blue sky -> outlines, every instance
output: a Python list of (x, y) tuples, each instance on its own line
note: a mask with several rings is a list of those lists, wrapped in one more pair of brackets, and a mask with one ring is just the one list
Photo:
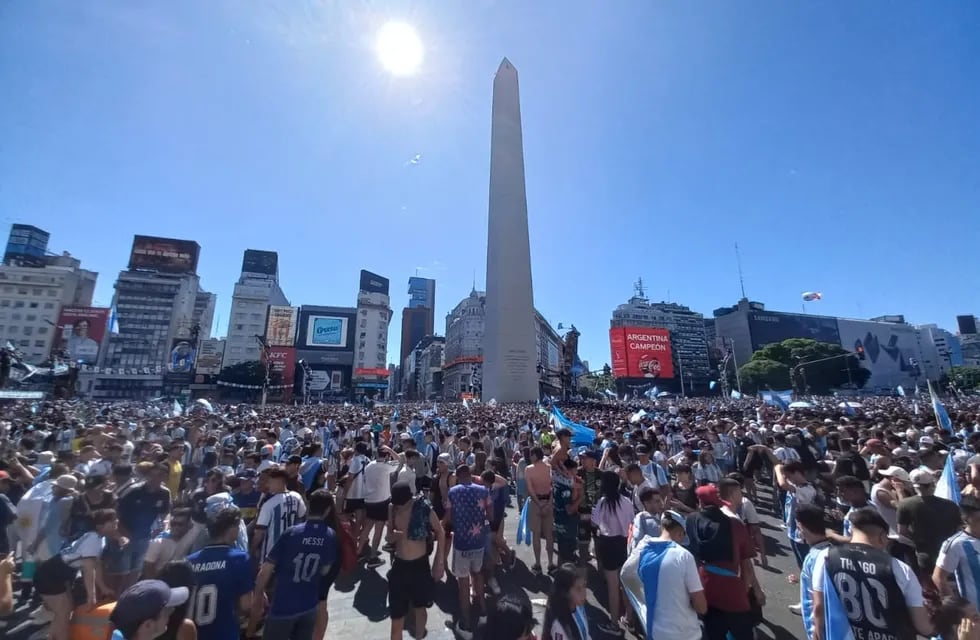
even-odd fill
[[(775, 310), (798, 311), (802, 290), (823, 290), (826, 299), (810, 310), (858, 318), (890, 313), (955, 329), (955, 314), (980, 312), (977, 290), (980, 227), (980, 4), (963, 3), (761, 1), (749, 3), (658, 2), (261, 2), (17, 0), (0, 4), (0, 222), (30, 222), (52, 232), (51, 248), (70, 251), (100, 275), (96, 301), (107, 304), (135, 233), (194, 239), (201, 243), (201, 283), (219, 295), (220, 335), (226, 331), (231, 292), (245, 248), (278, 250), (282, 285), (293, 304), (354, 304), (360, 268), (390, 277), (397, 325), (411, 274), (437, 279), (437, 330), (447, 312), (485, 273), (491, 82), (502, 56), (508, 56), (520, 72), (535, 304), (553, 323), (575, 323), (582, 333), (580, 354), (597, 366), (609, 360), (607, 325), (612, 308), (629, 298), (636, 277), (643, 276), (651, 298), (678, 301), (706, 314), (740, 297), (733, 245), (740, 244), (747, 294)], [(374, 51), (375, 33), (389, 19), (415, 24), (427, 50), (416, 76), (395, 79), (380, 66)], [(398, 331), (391, 331), (391, 352), (398, 352)]]

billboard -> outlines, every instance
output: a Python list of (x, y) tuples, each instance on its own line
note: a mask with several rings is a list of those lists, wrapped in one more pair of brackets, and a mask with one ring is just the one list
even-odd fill
[(14, 223), (11, 228), (4, 256), (4, 263), (39, 267), (44, 265), (46, 261), (47, 248), (50, 234), (34, 226)]
[(624, 327), (624, 333), (627, 368), (627, 376), (633, 378), (639, 377), (648, 378), (673, 378), (674, 374), (669, 330), (661, 328), (633, 327)]
[(339, 316), (321, 315), (310, 315), (307, 324), (306, 346), (315, 347), (337, 348), (341, 349), (347, 347), (347, 336), (348, 318)]
[(63, 307), (60, 313), (57, 326), (60, 333), (60, 340), (56, 341), (54, 347), (54, 353), (66, 352), (69, 360), (73, 362), (92, 365), (97, 364), (100, 349), (105, 337), (110, 310), (106, 308), (80, 307)]
[(201, 341), (196, 360), (196, 373), (200, 375), (218, 375), (221, 370), (226, 341), (218, 339), (207, 339)]
[(759, 311), (749, 311), (748, 316), (748, 322), (752, 343), (752, 351), (757, 350), (769, 344), (777, 343), (787, 339), (796, 338), (807, 338), (822, 342), (834, 344), (841, 344), (837, 318), (786, 313)]
[(142, 269), (173, 273), (195, 273), (198, 263), (200, 248), (196, 242), (183, 240), (138, 235), (134, 237), (128, 268), (138, 270)]
[(175, 374), (190, 374), (194, 369), (197, 353), (192, 341), (190, 339), (178, 338), (173, 339), (166, 367), (168, 373)]
[(865, 358), (859, 361), (860, 365), (870, 371), (871, 376), (864, 388), (881, 387), (892, 387), (911, 384), (924, 373), (921, 368), (922, 358), (915, 328), (910, 325), (856, 320), (839, 319), (840, 345), (848, 351), (857, 352), (859, 346), (864, 348)]
[(296, 360), (296, 349), (292, 347), (276, 347), (270, 346), (266, 351), (266, 362), (270, 375), (277, 374), (281, 381), (280, 384), (285, 386), (287, 390), (291, 389), (294, 383), (294, 379)]
[(389, 373), (388, 369), (384, 368), (354, 368), (354, 376), (377, 376), (388, 377)]
[(627, 362), (626, 353), (625, 332), (622, 327), (610, 328), (611, 367), (614, 378), (627, 377)]
[(271, 305), (269, 309), (265, 336), (267, 344), (271, 346), (294, 346), (298, 319), (298, 308), (287, 306)]
[(360, 282), (359, 289), (361, 292), (378, 293), (385, 295), (389, 295), (389, 280), (381, 276), (365, 270), (360, 270)]
[(278, 255), (276, 252), (247, 249), (244, 253), (241, 272), (255, 273), (273, 276), (278, 275)]

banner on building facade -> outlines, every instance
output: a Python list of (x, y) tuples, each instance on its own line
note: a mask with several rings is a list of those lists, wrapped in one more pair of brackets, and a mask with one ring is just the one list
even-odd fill
[(669, 330), (661, 328), (639, 327), (617, 327), (610, 330), (610, 339), (612, 358), (613, 377), (646, 378), (674, 378), (674, 371)]
[(266, 363), (271, 378), (274, 374), (279, 379), (282, 386), (288, 388), (292, 388), (294, 381), (294, 376), (296, 360), (296, 349), (292, 347), (277, 347), (271, 346), (265, 350)]
[(97, 363), (100, 350), (105, 338), (109, 313), (109, 308), (79, 307), (63, 307), (60, 312), (57, 326), (59, 339), (55, 341), (53, 355), (62, 356), (75, 363), (93, 365)]
[(196, 360), (196, 373), (200, 375), (218, 375), (221, 370), (226, 341), (217, 339), (208, 339), (201, 341)]
[(270, 305), (269, 310), (266, 331), (266, 342), (269, 346), (294, 347), (298, 318), (298, 308), (288, 306)]

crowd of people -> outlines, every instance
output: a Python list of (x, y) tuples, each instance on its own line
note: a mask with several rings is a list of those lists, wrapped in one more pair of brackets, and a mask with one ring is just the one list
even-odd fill
[[(790, 550), (800, 571), (786, 578), (800, 588), (798, 636), (817, 640), (935, 638), (980, 639), (980, 402), (965, 397), (947, 404), (952, 429), (941, 428), (927, 404), (903, 398), (864, 398), (862, 406), (842, 408), (836, 399), (818, 399), (807, 409), (788, 411), (753, 400), (691, 399), (564, 404), (565, 421), (541, 404), (385, 404), (252, 407), (197, 403), (178, 411), (163, 403), (98, 404), (62, 401), (7, 404), (0, 411), (0, 622), (17, 602), (33, 602), (32, 621), (49, 625), (51, 640), (238, 639), (319, 640), (329, 633), (328, 597), (335, 581), (386, 567), (391, 638), (424, 637), (438, 582), (454, 583), (458, 599), (451, 630), (460, 638), (572, 640), (633, 635), (650, 639), (753, 639), (767, 601), (756, 567), (768, 567), (774, 544), (763, 535), (760, 513), (769, 512), (785, 523), (778, 544)], [(550, 577), (551, 593), (539, 622), (523, 592), (510, 591), (504, 577), (521, 560), (503, 525), (507, 516), (518, 518), (518, 538), (531, 542), (531, 573)], [(600, 599), (607, 613), (587, 605), (590, 567), (601, 577)], [(935, 489), (951, 468), (960, 492), (939, 497)]]

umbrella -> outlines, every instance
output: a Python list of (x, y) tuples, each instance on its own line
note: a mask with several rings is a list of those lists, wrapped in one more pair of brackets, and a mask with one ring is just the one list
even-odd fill
[(842, 402), (838, 405), (840, 408), (844, 408), (848, 406), (852, 408), (860, 408), (863, 406), (860, 402), (852, 401), (848, 401), (846, 402)]
[(789, 404), (789, 408), (793, 409), (804, 408), (812, 408), (813, 406), (811, 403), (803, 401), (797, 401)]

